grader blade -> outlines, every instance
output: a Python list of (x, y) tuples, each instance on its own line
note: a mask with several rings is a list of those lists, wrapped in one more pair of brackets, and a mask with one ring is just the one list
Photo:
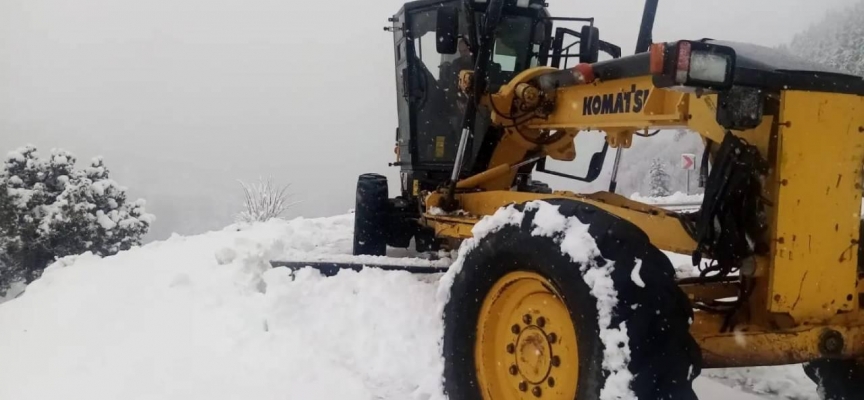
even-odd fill
[(286, 267), (290, 269), (292, 273), (308, 267), (316, 270), (326, 277), (332, 277), (344, 270), (350, 270), (358, 272), (364, 269), (373, 268), (388, 271), (403, 271), (414, 274), (430, 274), (445, 273), (449, 267), (395, 265), (389, 264), (373, 264), (357, 262), (355, 263), (345, 263), (314, 261), (310, 262), (300, 261), (271, 261), (271, 266), (275, 267)]

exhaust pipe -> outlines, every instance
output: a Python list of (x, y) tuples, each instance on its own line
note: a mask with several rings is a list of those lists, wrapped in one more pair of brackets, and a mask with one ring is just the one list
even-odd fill
[(640, 53), (647, 52), (653, 41), (653, 28), (659, 0), (646, 0), (645, 6), (644, 10), (635, 52), (636, 54)]

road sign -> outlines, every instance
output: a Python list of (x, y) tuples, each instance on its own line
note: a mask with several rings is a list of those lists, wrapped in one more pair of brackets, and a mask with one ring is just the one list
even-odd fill
[(696, 154), (688, 154), (684, 153), (686, 154), (681, 154), (681, 168), (688, 171), (696, 169)]

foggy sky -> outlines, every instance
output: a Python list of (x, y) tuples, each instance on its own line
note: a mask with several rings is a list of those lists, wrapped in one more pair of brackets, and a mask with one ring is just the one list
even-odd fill
[[(250, 180), (270, 174), (280, 183), (290, 183), (299, 203), (290, 215), (321, 216), (344, 212), (353, 206), (356, 176), (365, 172), (384, 173), (391, 177), (391, 195), (396, 192), (397, 170), (386, 165), (392, 161), (396, 119), (392, 37), (381, 29), (403, 2), (394, 0), (355, 1), (240, 0), (0, 0), (0, 155), (29, 142), (45, 153), (54, 146), (71, 150), (81, 161), (102, 154), (115, 179), (129, 188), (132, 197), (144, 197), (158, 220), (150, 237), (165, 238), (172, 232), (194, 233), (226, 226), (242, 205), (237, 179)], [(723, 1), (661, 0), (654, 40), (715, 38), (774, 45), (785, 43), (832, 8), (850, 4), (854, 0), (729, 0)], [(633, 51), (643, 5), (639, 0), (575, 1), (548, 0), (555, 16), (594, 16), (603, 39), (621, 45), (626, 54)]]

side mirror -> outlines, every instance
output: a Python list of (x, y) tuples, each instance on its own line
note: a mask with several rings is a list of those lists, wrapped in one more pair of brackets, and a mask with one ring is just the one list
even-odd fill
[(586, 25), (581, 28), (580, 43), (580, 63), (586, 63), (591, 64), (596, 63), (599, 59), (600, 42), (599, 35), (599, 29), (592, 26)]
[(532, 34), (532, 38), (531, 43), (534, 44), (542, 44), (546, 41), (547, 33), (547, 24), (541, 21), (535, 22)]
[(436, 46), (438, 54), (455, 54), (457, 50), (459, 27), (458, 9), (454, 7), (442, 7), (437, 10)]
[(609, 147), (609, 143), (604, 141), (603, 149), (595, 153), (591, 157), (586, 175), (582, 177), (577, 176), (556, 171), (548, 170), (546, 167), (546, 158), (543, 158), (538, 161), (536, 167), (536, 171), (539, 172), (570, 179), (583, 182), (594, 182), (601, 174)]

